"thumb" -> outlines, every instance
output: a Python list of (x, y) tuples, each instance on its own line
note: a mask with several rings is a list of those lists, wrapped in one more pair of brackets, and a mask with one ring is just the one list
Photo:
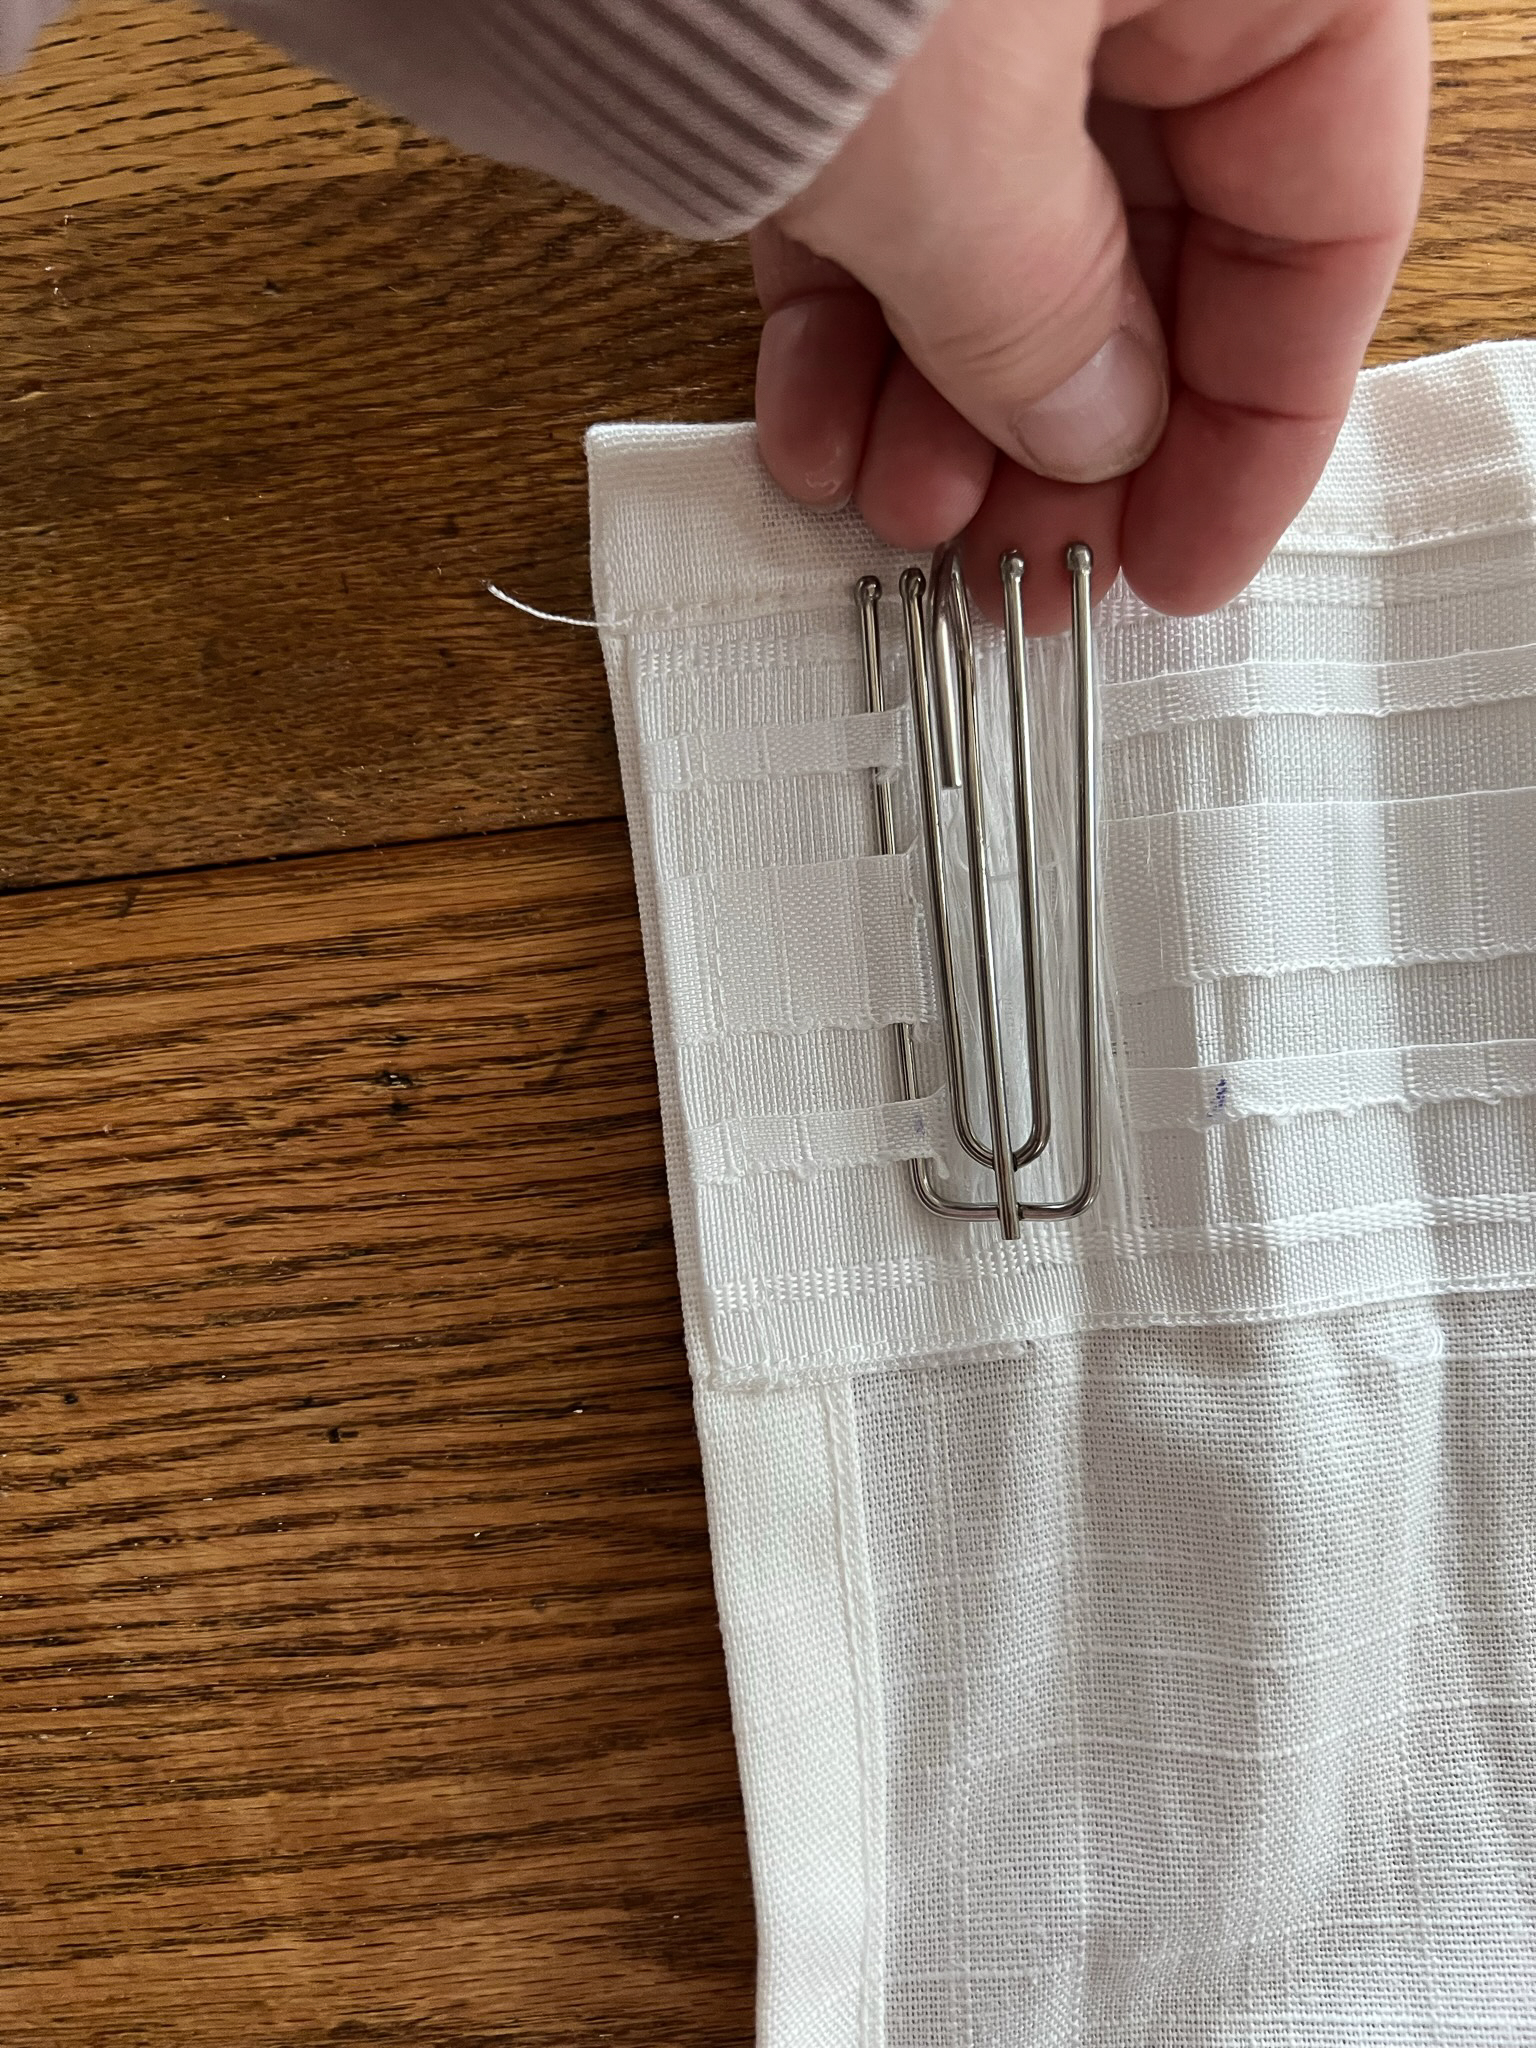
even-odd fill
[[(1118, 276), (1097, 286), (1093, 304), (1056, 321), (1043, 363), (1035, 370), (1028, 341), (1017, 348), (1016, 364), (1009, 364), (1007, 326), (998, 327), (998, 346), (1004, 351), (1000, 369), (989, 363), (984, 374), (974, 374), (963, 357), (949, 364), (940, 348), (930, 351), (915, 334), (914, 342), (932, 365), (927, 374), (942, 388), (953, 381), (958, 406), (1025, 467), (1044, 477), (1087, 485), (1118, 477), (1142, 465), (1162, 436), (1168, 410), (1168, 380), (1164, 337), (1138, 271), (1128, 256)], [(1048, 382), (1052, 367), (1068, 358), (1076, 364), (1059, 382)], [(1049, 386), (1038, 398), (1029, 394), (1045, 382)]]
[(1078, 483), (1098, 482), (1138, 467), (1160, 438), (1168, 407), (1168, 373), (1162, 329), (1132, 255), (1119, 187), (1085, 129), (1090, 42), (1060, 27), (1093, 10), (1034, 8), (1017, 0), (953, 0), (934, 30), (834, 158), (780, 217), (789, 234), (844, 266), (879, 299), (894, 337), (927, 380), (1003, 452), (1041, 475)]

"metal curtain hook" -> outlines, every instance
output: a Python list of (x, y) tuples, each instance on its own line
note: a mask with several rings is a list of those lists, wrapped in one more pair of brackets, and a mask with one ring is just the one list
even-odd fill
[[(1053, 1130), (1043, 989), (1039, 860), (1031, 731), (1029, 658), (1023, 593), (1026, 564), (1016, 552), (1003, 556), (1012, 833), (1018, 868), (1019, 934), (1024, 1002), (1022, 1066), (1028, 1125), (1016, 1132), (1008, 1101), (1011, 1062), (999, 985), (997, 936), (991, 905), (973, 628), (959, 551), (941, 549), (928, 578), (916, 567), (903, 572), (900, 589), (917, 767), (917, 797), (934, 942), (947, 1077), (957, 1140), (964, 1152), (991, 1171), (996, 1196), (989, 1202), (960, 1202), (938, 1191), (927, 1159), (911, 1164), (916, 1197), (934, 1214), (966, 1221), (995, 1216), (1006, 1239), (1018, 1238), (1024, 1223), (1080, 1216), (1095, 1200), (1100, 1174), (1099, 1070), (1102, 1026), (1099, 988), (1097, 706), (1091, 619), (1091, 550), (1076, 542), (1065, 550), (1072, 599), (1071, 644), (1076, 714), (1076, 944), (1080, 1159), (1074, 1186), (1056, 1201), (1020, 1200), (1016, 1172), (1051, 1151)], [(965, 844), (971, 972), (962, 974), (943, 836), (944, 804), (958, 796)], [(858, 587), (862, 661), (869, 709), (884, 710), (879, 580), (866, 576)], [(915, 1040), (911, 1025), (894, 1026), (901, 1086), (908, 1100), (919, 1096)], [(896, 852), (890, 786), (875, 777), (876, 846), (883, 855)], [(980, 1059), (979, 1101), (967, 1067), (965, 1021), (969, 1005)]]

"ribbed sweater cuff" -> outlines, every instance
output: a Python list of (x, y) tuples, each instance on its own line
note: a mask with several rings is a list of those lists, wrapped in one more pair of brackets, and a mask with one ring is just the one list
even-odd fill
[(722, 237), (754, 224), (802, 189), (889, 80), (946, 0), (435, 0), (219, 0), (227, 16), (469, 149), (548, 171), (663, 227), (691, 236)]

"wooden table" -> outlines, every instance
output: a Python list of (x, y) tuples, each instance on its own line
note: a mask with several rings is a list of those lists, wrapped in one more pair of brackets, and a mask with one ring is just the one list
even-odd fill
[[(69, 2044), (473, 2044), (743, 2048), (751, 2033), (750, 1901), (675, 1291), (643, 980), (604, 683), (591, 639), (516, 618), (482, 594), (488, 576), (558, 609), (586, 605), (582, 430), (594, 417), (733, 417), (749, 409), (755, 322), (741, 249), (685, 249), (532, 177), (462, 158), (173, 0), (100, 0), (58, 30), (0, 112), (0, 1244), (0, 1900), (0, 2041)], [(1377, 358), (1536, 330), (1536, 7), (1444, 0), (1428, 208)]]

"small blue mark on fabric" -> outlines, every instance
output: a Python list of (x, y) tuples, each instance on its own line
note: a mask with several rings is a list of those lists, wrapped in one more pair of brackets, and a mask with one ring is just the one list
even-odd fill
[(1218, 1077), (1214, 1093), (1213, 1104), (1213, 1114), (1217, 1116), (1226, 1114), (1229, 1098), (1229, 1082), (1225, 1075)]

